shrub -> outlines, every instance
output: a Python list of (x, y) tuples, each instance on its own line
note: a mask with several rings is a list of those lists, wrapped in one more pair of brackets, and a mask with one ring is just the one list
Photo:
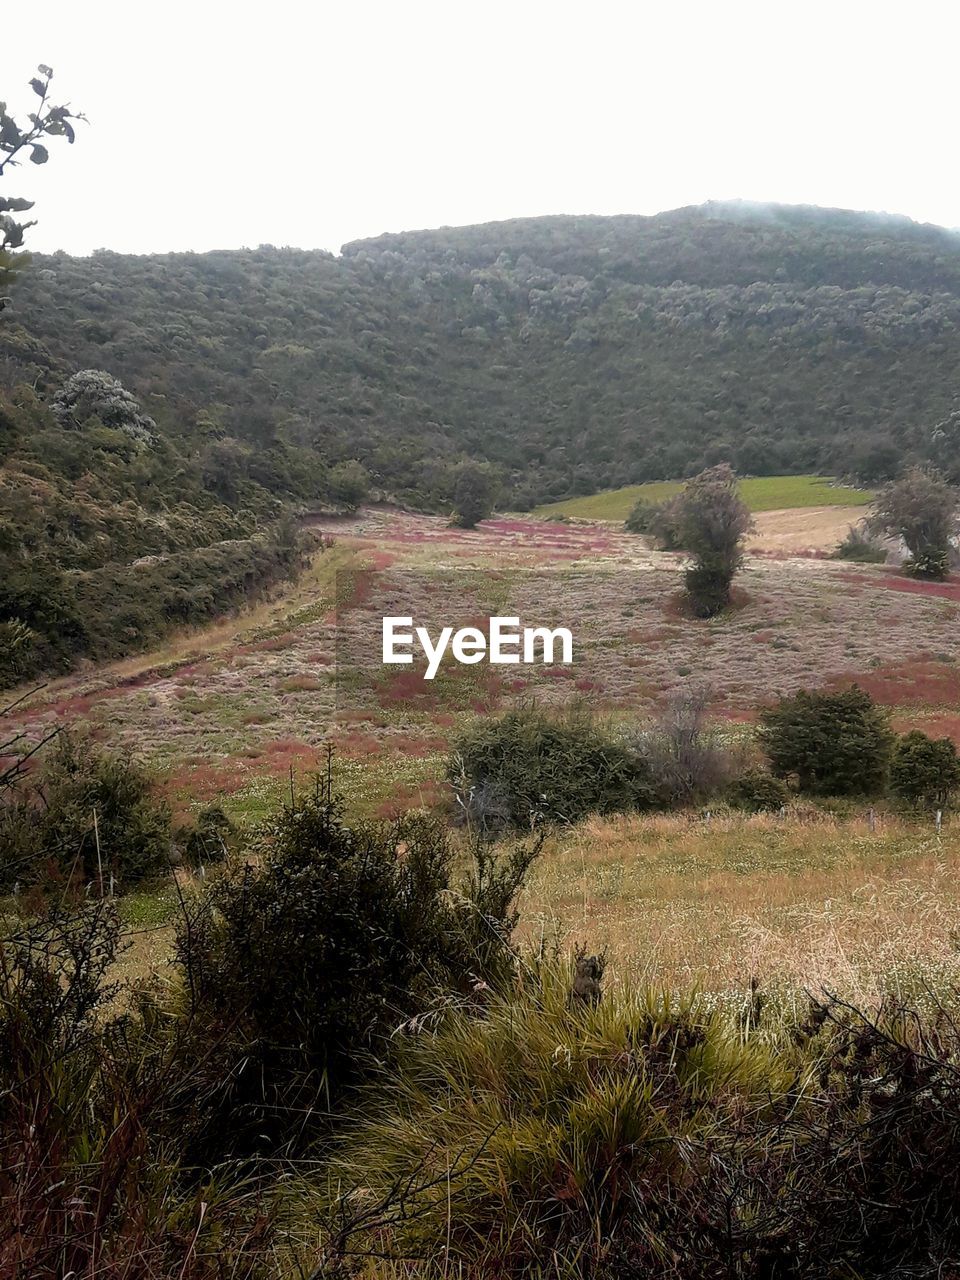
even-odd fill
[(630, 742), (647, 763), (652, 783), (663, 802), (670, 805), (688, 804), (711, 795), (726, 784), (735, 766), (731, 752), (723, 747), (705, 725), (710, 695), (706, 688), (686, 687), (672, 694), (661, 712), (655, 725), (632, 736)]
[(789, 798), (789, 791), (783, 780), (764, 769), (757, 768), (746, 771), (733, 781), (728, 788), (728, 800), (733, 807), (753, 813), (777, 811), (785, 805)]
[(204, 893), (178, 937), (177, 950), (190, 998), (189, 1023), (202, 1029), (203, 1042), (222, 1045), (210, 1064), (210, 1087), (198, 1104), (197, 1153), (203, 1158), (303, 1142), (340, 1103), (344, 1090), (362, 1076), (370, 1061), (387, 1051), (390, 1036), (404, 1020), (421, 1015), (442, 992), (469, 996), (478, 982), (498, 983), (512, 968), (512, 901), (537, 850), (516, 851), (501, 863), (480, 845), (463, 893), (451, 886), (452, 854), (443, 825), (435, 818), (413, 817), (395, 826), (347, 826), (338, 802), (322, 789), (312, 797), (284, 810), (265, 827), (258, 849), (263, 862), (226, 873)]
[(148, 775), (129, 757), (102, 751), (88, 738), (63, 731), (51, 749), (37, 778), (23, 777), (0, 804), (0, 883), (9, 888), (15, 881), (36, 882), (52, 874), (70, 879), (94, 880), (102, 870), (105, 879), (111, 872), (123, 887), (163, 870), (170, 850), (170, 822), (168, 809), (151, 795)]
[(227, 856), (231, 840), (235, 833), (234, 826), (220, 805), (215, 804), (203, 808), (198, 814), (195, 824), (181, 834), (187, 859), (194, 864), (204, 864), (220, 862)]
[(579, 706), (560, 716), (532, 708), (512, 710), (499, 718), (478, 721), (457, 739), (446, 771), (462, 814), (481, 829), (510, 825), (526, 829), (551, 822), (575, 822), (592, 812), (605, 813), (652, 808), (658, 800), (648, 764), (635, 749), (594, 722)]
[(874, 525), (885, 533), (902, 538), (912, 556), (906, 567), (916, 576), (936, 580), (944, 579), (948, 574), (951, 543), (957, 529), (957, 492), (938, 474), (914, 466), (899, 480), (886, 487), (878, 497)]
[(800, 789), (811, 794), (830, 795), (874, 794), (883, 790), (886, 783), (893, 741), (886, 712), (875, 704), (869, 695), (858, 686), (834, 693), (802, 691), (792, 697), (783, 698), (777, 706), (764, 712), (758, 735), (769, 757), (773, 772), (782, 779), (795, 774)]
[(326, 484), (332, 498), (352, 511), (356, 510), (368, 496), (370, 485), (368, 473), (357, 460), (347, 460), (332, 467), (326, 476)]
[(865, 521), (857, 525), (850, 525), (847, 533), (833, 554), (833, 558), (862, 563), (884, 563), (887, 557), (887, 550), (870, 531)]
[(933, 739), (919, 730), (914, 730), (899, 738), (894, 749), (890, 769), (890, 789), (903, 803), (929, 809), (945, 807), (950, 795), (960, 784), (960, 761), (955, 745), (949, 738)]
[(133, 1276), (160, 1280), (212, 1280), (221, 1275), (252, 1276), (268, 1273), (271, 1231), (255, 1196), (224, 1169), (213, 1173), (182, 1169), (179, 1160), (179, 1137), (187, 1117), (181, 1109), (202, 1056), (191, 1057), (179, 1036), (162, 1034), (171, 1019), (156, 1019), (160, 1035), (139, 1012), (112, 1010), (120, 989), (109, 979), (120, 939), (120, 923), (113, 902), (89, 902), (74, 912), (58, 908), (20, 924), (0, 947), (0, 1275), (28, 1277), (72, 1276), (77, 1280), (115, 1280)]
[(707, 469), (688, 482), (679, 498), (677, 521), (679, 544), (695, 556), (695, 564), (686, 572), (686, 586), (692, 609), (700, 617), (712, 617), (729, 605), (731, 581), (742, 562), (742, 539), (752, 526), (752, 520), (748, 509), (739, 496), (736, 477), (731, 468), (725, 464)]
[(632, 533), (644, 535), (652, 534), (657, 519), (662, 509), (661, 505), (644, 498), (640, 498), (629, 513), (624, 523), (625, 530)]
[(379, 1258), (440, 1257), (455, 1275), (589, 1276), (599, 1280), (710, 1280), (723, 1275), (812, 1280), (849, 1275), (869, 1280), (950, 1275), (960, 1244), (956, 1205), (960, 1187), (960, 1088), (956, 1068), (960, 1029), (945, 1008), (931, 1021), (890, 1005), (872, 1018), (833, 1000), (815, 1004), (801, 1024), (745, 1032), (740, 1018), (693, 999), (644, 991), (568, 1006), (569, 975), (546, 973), (511, 997), (495, 1001), (482, 1022), (454, 1011), (441, 1025), (404, 1043), (397, 1067), (367, 1090), (359, 1107), (363, 1118), (335, 1159), (334, 1176), (343, 1193), (326, 1242), (331, 1256), (359, 1261), (375, 1250)]
[(492, 513), (499, 485), (493, 468), (488, 464), (468, 460), (458, 465), (454, 472), (453, 499), (455, 522), (459, 527), (467, 529), (474, 528), (478, 522), (488, 517)]

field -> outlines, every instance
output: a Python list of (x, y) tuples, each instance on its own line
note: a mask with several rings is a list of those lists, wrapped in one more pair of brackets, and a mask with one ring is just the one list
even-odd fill
[[(855, 507), (868, 505), (874, 497), (872, 492), (835, 484), (831, 478), (811, 475), (786, 475), (743, 479), (739, 484), (742, 497), (752, 512), (760, 512), (836, 506)], [(640, 498), (653, 503), (660, 502), (675, 495), (682, 487), (681, 482), (664, 481), (632, 486), (584, 497), (570, 499), (537, 508), (535, 514), (542, 517), (561, 516), (590, 520), (623, 521)]]
[[(579, 697), (619, 724), (643, 723), (672, 691), (693, 682), (707, 686), (718, 732), (748, 752), (757, 709), (781, 691), (858, 682), (891, 710), (897, 729), (916, 726), (960, 740), (960, 581), (924, 586), (885, 566), (859, 566), (783, 552), (748, 555), (730, 615), (706, 623), (685, 618), (679, 603), (683, 556), (651, 551), (642, 540), (607, 526), (499, 518), (469, 532), (452, 529), (442, 519), (377, 508), (351, 519), (317, 522), (328, 542), (297, 587), (246, 616), (180, 639), (157, 653), (57, 680), (26, 698), (10, 716), (29, 742), (57, 722), (77, 722), (149, 763), (179, 818), (219, 800), (238, 823), (253, 823), (319, 767), (328, 744), (350, 812), (382, 819), (444, 799), (443, 771), (452, 736), (475, 716), (531, 700), (557, 704)], [(958, 979), (960, 830), (947, 821), (942, 836), (855, 805), (834, 814), (799, 808), (778, 819), (696, 814), (591, 821), (553, 837), (521, 903), (527, 939), (561, 936), (608, 950), (617, 972), (740, 989), (753, 973), (793, 989), (830, 980), (860, 995), (873, 993), (879, 980), (909, 985), (936, 978)], [(492, 613), (516, 614), (526, 623), (572, 626), (576, 654), (572, 667), (443, 669), (428, 691), (415, 668), (398, 668), (385, 675), (378, 662), (379, 618), (403, 607), (435, 634), (441, 625), (483, 624)], [(126, 962), (139, 974), (165, 956), (176, 898), (168, 887), (127, 898), (124, 909), (135, 944)]]

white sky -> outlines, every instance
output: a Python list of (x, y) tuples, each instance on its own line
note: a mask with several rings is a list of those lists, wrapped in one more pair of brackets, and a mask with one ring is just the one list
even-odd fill
[(648, 213), (710, 199), (744, 198), (881, 210), (960, 227), (956, 69), (960, 8), (950, 0), (895, 5), (861, 0), (686, 3), (669, 0), (628, 4), (522, 0), (319, 0), (315, 2), (184, 0), (46, 0), (17, 23), (18, 37), (0, 46), (0, 95), (19, 117), (35, 102), (27, 83), (40, 61), (54, 67), (55, 101), (66, 100), (89, 117), (74, 147), (52, 143), (50, 164), (5, 171), (0, 192), (37, 199), (27, 248), (85, 253), (97, 247), (140, 252), (272, 244), (337, 249), (344, 241), (381, 232), (552, 213)]

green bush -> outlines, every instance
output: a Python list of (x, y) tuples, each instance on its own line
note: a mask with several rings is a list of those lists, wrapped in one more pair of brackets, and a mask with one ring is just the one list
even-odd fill
[(833, 558), (848, 561), (864, 563), (885, 563), (887, 556), (887, 550), (864, 525), (850, 525), (847, 533), (833, 554)]
[[(890, 1007), (870, 1018), (835, 1001), (812, 1005), (806, 1020), (745, 1033), (740, 1016), (718, 1013), (715, 1002), (642, 990), (571, 1007), (569, 973), (548, 972), (492, 1006), (482, 1021), (456, 1012), (401, 1047), (397, 1066), (367, 1089), (357, 1108), (362, 1118), (334, 1161), (343, 1260), (374, 1248), (379, 1258), (440, 1257), (452, 1274), (511, 1278), (549, 1276), (620, 1280), (715, 1280), (720, 1276), (813, 1280), (850, 1275), (866, 1280), (947, 1275), (960, 1246), (956, 1205), (960, 1187), (960, 1091), (955, 1064), (960, 1028), (942, 1008), (935, 1027), (912, 1011)], [(371, 1203), (377, 1207), (372, 1228), (362, 1218)]]
[(949, 738), (933, 739), (919, 730), (914, 730), (900, 737), (895, 746), (890, 767), (890, 789), (897, 798), (908, 805), (930, 809), (945, 807), (952, 793), (960, 784), (960, 759), (955, 745)]
[(455, 742), (446, 770), (461, 814), (482, 829), (509, 826), (529, 829), (545, 823), (576, 822), (590, 813), (609, 813), (654, 808), (659, 800), (648, 764), (640, 752), (598, 724), (578, 706), (560, 716), (532, 708), (515, 709), (498, 718), (480, 720), (465, 731)]
[(778, 705), (762, 713), (759, 737), (768, 755), (773, 773), (782, 778), (795, 776), (800, 790), (817, 795), (869, 795), (881, 792), (885, 788), (894, 738), (889, 728), (887, 714), (858, 686), (834, 693), (802, 691), (791, 697), (783, 698)]
[(0, 884), (7, 889), (16, 882), (35, 883), (53, 878), (95, 880), (102, 871), (105, 882), (112, 872), (121, 889), (165, 869), (170, 851), (170, 819), (168, 809), (151, 795), (149, 777), (133, 759), (99, 749), (89, 738), (63, 731), (52, 746), (37, 777), (24, 776), (0, 806)]
[(453, 856), (444, 825), (434, 818), (412, 817), (395, 826), (346, 825), (338, 801), (321, 792), (284, 810), (265, 827), (258, 850), (259, 864), (230, 869), (203, 894), (177, 938), (178, 958), (189, 994), (188, 1022), (215, 1049), (210, 1062), (210, 1088), (197, 1105), (196, 1155), (209, 1158), (304, 1142), (341, 1103), (343, 1092), (389, 1049), (390, 1037), (403, 1022), (424, 1013), (443, 993), (469, 999), (478, 983), (499, 984), (512, 970), (513, 900), (538, 846), (515, 851), (501, 862), (478, 845), (473, 870), (458, 892), (451, 879)]
[(728, 789), (728, 802), (735, 807), (752, 813), (777, 811), (787, 804), (790, 795), (789, 790), (783, 780), (764, 769), (757, 768), (748, 770), (733, 781)]

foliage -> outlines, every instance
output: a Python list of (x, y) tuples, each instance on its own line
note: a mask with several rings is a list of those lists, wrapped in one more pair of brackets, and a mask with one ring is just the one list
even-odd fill
[(785, 1276), (805, 1280), (848, 1274), (868, 1279), (941, 1275), (960, 1246), (955, 1197), (960, 1189), (957, 1054), (960, 1029), (948, 1009), (930, 1018), (890, 1004), (872, 1016), (827, 998), (791, 1025), (765, 1025), (763, 993), (753, 984), (740, 1017), (716, 1012), (707, 1001), (641, 989), (570, 1007), (568, 972), (547, 970), (477, 1020), (457, 1013), (402, 1046), (398, 1064), (366, 1091), (361, 1108), (364, 1118), (334, 1161), (331, 1180), (339, 1191), (327, 1236), (328, 1252), (348, 1263), (372, 1247), (389, 1258), (439, 1259), (460, 1274), (591, 1276), (598, 1280), (709, 1280), (719, 1276)]
[(711, 205), (647, 217), (529, 219), (357, 241), (339, 255), (275, 248), (194, 254), (38, 258), (17, 283), (14, 325), (0, 339), (0, 383), (37, 383), (41, 393), (77, 367), (106, 368), (140, 399), (166, 438), (179, 446), (199, 440), (201, 416), (261, 454), (306, 449), (328, 467), (354, 457), (368, 470), (373, 487), (435, 510), (449, 510), (449, 468), (465, 455), (494, 464), (504, 476), (504, 506), (515, 508), (642, 482), (688, 476), (726, 459), (743, 475), (846, 474), (852, 451), (867, 440), (895, 446), (898, 458), (925, 456), (925, 432), (956, 409), (953, 387), (941, 372), (960, 356), (960, 237), (900, 220), (822, 210)]
[(178, 936), (178, 958), (189, 988), (189, 1021), (221, 1046), (210, 1065), (210, 1086), (197, 1104), (197, 1150), (239, 1152), (301, 1143), (341, 1105), (343, 1092), (389, 1051), (389, 1037), (405, 1020), (424, 1014), (443, 992), (469, 997), (478, 983), (502, 981), (512, 969), (512, 902), (534, 854), (517, 852), (502, 866), (480, 845), (464, 893), (451, 892), (452, 850), (439, 820), (416, 815), (393, 827), (346, 825), (339, 802), (319, 786), (314, 795), (283, 810), (264, 830), (260, 866), (247, 863), (219, 879), (200, 899)]
[(55, 909), (20, 923), (0, 944), (0, 1247), (0, 1273), (12, 1276), (72, 1276), (79, 1280), (118, 1280), (138, 1275), (156, 1280), (214, 1280), (225, 1273), (253, 1279), (270, 1244), (268, 1223), (255, 1190), (226, 1169), (190, 1174), (181, 1168), (178, 1135), (182, 1104), (197, 1066), (176, 1034), (157, 1034), (156, 1019), (116, 1014), (118, 987), (109, 976), (119, 948), (119, 920), (111, 902), (97, 900), (74, 910)]
[(678, 545), (695, 556), (695, 563), (685, 574), (687, 593), (694, 613), (700, 617), (712, 617), (729, 605), (731, 581), (742, 561), (742, 544), (744, 536), (752, 527), (750, 512), (738, 494), (736, 477), (729, 465), (723, 464), (706, 470), (690, 480), (677, 500), (675, 515)]
[(7, 891), (16, 883), (29, 884), (52, 879), (98, 883), (102, 874), (105, 885), (112, 874), (122, 889), (165, 868), (170, 847), (169, 812), (151, 796), (148, 776), (131, 757), (102, 751), (88, 738), (63, 731), (46, 754), (38, 774), (25, 774), (0, 802), (0, 885)]
[(494, 471), (489, 465), (467, 460), (456, 466), (453, 475), (453, 501), (456, 524), (462, 528), (473, 528), (492, 513), (499, 485)]
[(850, 526), (847, 533), (833, 554), (836, 559), (865, 563), (885, 563), (887, 556), (887, 550), (877, 539), (871, 529), (868, 521), (864, 521), (859, 524)]
[(102, 426), (120, 431), (138, 444), (149, 445), (155, 438), (156, 424), (153, 419), (143, 413), (135, 398), (123, 388), (119, 381), (104, 371), (89, 369), (74, 373), (64, 384), (51, 401), (51, 411), (59, 426), (69, 430), (81, 429), (94, 419)]
[(727, 797), (732, 806), (752, 813), (767, 812), (774, 812), (782, 808), (789, 800), (789, 791), (782, 779), (764, 769), (754, 768), (746, 770), (733, 780), (728, 788)]
[(871, 696), (856, 686), (835, 693), (801, 691), (762, 713), (759, 737), (769, 757), (773, 773), (782, 778), (796, 777), (800, 791), (823, 795), (868, 795), (882, 792), (886, 783), (893, 742), (886, 711), (874, 703)]
[(917, 577), (941, 580), (948, 575), (951, 543), (957, 532), (957, 493), (939, 474), (915, 467), (908, 470), (903, 477), (885, 488), (878, 497), (875, 521), (877, 528), (890, 535), (902, 538), (912, 556), (907, 568)]
[(364, 467), (353, 458), (339, 463), (332, 467), (327, 475), (326, 482), (331, 498), (353, 512), (359, 507), (369, 493), (369, 477)]
[[(82, 118), (65, 106), (54, 106), (49, 102), (50, 84), (53, 74), (51, 68), (41, 64), (38, 68), (38, 76), (30, 80), (30, 87), (39, 100), (35, 110), (29, 114), (29, 125), (20, 125), (8, 111), (5, 103), (0, 101), (0, 177), (8, 166), (14, 167), (20, 163), (18, 156), (29, 151), (30, 162), (40, 166), (48, 161), (48, 150), (42, 139), (56, 137), (66, 137), (69, 144), (75, 141), (73, 122)], [(34, 222), (19, 222), (10, 215), (24, 213), (33, 207), (33, 202), (22, 198), (0, 197), (0, 311), (10, 299), (2, 297), (24, 255), (14, 252), (22, 247), (25, 232)]]
[(898, 738), (890, 764), (890, 788), (894, 795), (909, 805), (931, 809), (945, 807), (952, 793), (960, 784), (960, 759), (955, 745), (949, 738), (933, 739), (917, 729)]
[(562, 714), (552, 714), (532, 707), (512, 710), (500, 717), (477, 721), (455, 740), (446, 771), (461, 815), (480, 830), (511, 826), (528, 829), (555, 822), (574, 823), (590, 813), (624, 812), (652, 807), (659, 801), (648, 763), (637, 750), (592, 719), (582, 707), (574, 706)]
[(685, 686), (671, 695), (659, 713), (655, 723), (631, 736), (630, 743), (646, 762), (655, 789), (662, 802), (672, 806), (681, 806), (705, 799), (723, 788), (735, 767), (733, 753), (721, 745), (706, 723), (710, 700), (709, 690), (703, 687)]

